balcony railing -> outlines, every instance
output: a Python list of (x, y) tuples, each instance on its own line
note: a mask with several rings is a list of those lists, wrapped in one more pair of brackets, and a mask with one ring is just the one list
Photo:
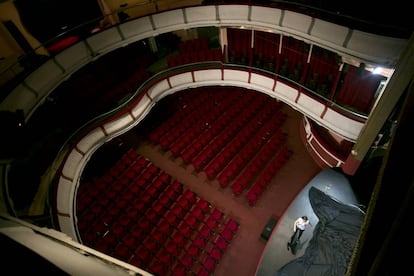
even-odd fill
[[(79, 26), (66, 30), (54, 37), (42, 42), (37, 46), (33, 47), (33, 51), (28, 52), (21, 56), (14, 56), (6, 57), (0, 64), (0, 87), (2, 91), (0, 95), (0, 100), (3, 100), (13, 89), (42, 64), (53, 57), (59, 52), (70, 46), (77, 41), (85, 39), (97, 33), (114, 26), (142, 17), (170, 10), (205, 5), (233, 5), (235, 4), (260, 6), (281, 9), (296, 12), (353, 29), (375, 34), (406, 39), (410, 36), (412, 31), (410, 27), (399, 24), (385, 23), (379, 21), (365, 20), (346, 13), (340, 11), (341, 8), (332, 6), (330, 10), (313, 5), (304, 4), (303, 1), (269, 1), (265, 4), (264, 1), (245, 0), (235, 1), (222, 1), (218, 0), (208, 1), (193, 1), (189, 0), (179, 1), (172, 0), (170, 1), (146, 0), (135, 3), (123, 5), (115, 9), (106, 8), (104, 15), (84, 23)], [(48, 52), (47, 56), (39, 53)]]

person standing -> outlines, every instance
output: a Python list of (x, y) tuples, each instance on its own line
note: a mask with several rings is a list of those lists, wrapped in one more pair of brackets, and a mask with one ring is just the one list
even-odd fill
[(306, 227), (310, 225), (310, 222), (307, 216), (303, 216), (296, 219), (293, 226), (293, 234), (291, 237), (290, 242), (288, 242), (288, 249), (297, 243), (299, 243), (301, 237)]

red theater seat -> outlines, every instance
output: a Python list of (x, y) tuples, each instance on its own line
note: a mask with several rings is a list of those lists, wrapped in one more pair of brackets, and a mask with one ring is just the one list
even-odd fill
[(208, 271), (211, 273), (213, 273), (215, 269), (216, 265), (216, 261), (212, 258), (213, 257), (207, 256), (204, 260), (202, 264), (206, 269)]

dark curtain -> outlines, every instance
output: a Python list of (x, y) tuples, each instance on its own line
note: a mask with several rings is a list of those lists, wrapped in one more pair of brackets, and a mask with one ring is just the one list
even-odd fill
[(239, 29), (234, 29), (230, 28), (227, 30), (228, 48), (229, 53), (234, 53), (237, 57), (244, 56), (242, 57), (247, 57), (251, 47), (251, 30)]
[(381, 81), (387, 79), (383, 76), (374, 74), (360, 67), (356, 67), (348, 64), (347, 63), (344, 75), (343, 81), (336, 96), (335, 101), (340, 104), (360, 112), (368, 114), (370, 111), (375, 100), (375, 94), (378, 88)]
[(309, 197), (312, 208), (319, 220), (318, 224), (315, 227), (312, 238), (304, 254), (300, 257), (291, 261), (281, 268), (276, 273), (277, 276), (320, 276), (345, 275), (355, 245), (359, 235), (360, 229), (364, 220), (365, 214), (358, 208), (354, 206), (344, 204), (331, 197), (315, 187), (311, 187), (309, 191)]

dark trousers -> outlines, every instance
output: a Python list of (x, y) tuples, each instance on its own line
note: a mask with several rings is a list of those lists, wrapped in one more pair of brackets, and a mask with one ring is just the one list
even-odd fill
[(302, 230), (298, 228), (297, 228), (295, 232), (292, 236), (290, 242), (290, 244), (292, 244), (300, 240), (301, 237), (304, 230)]

